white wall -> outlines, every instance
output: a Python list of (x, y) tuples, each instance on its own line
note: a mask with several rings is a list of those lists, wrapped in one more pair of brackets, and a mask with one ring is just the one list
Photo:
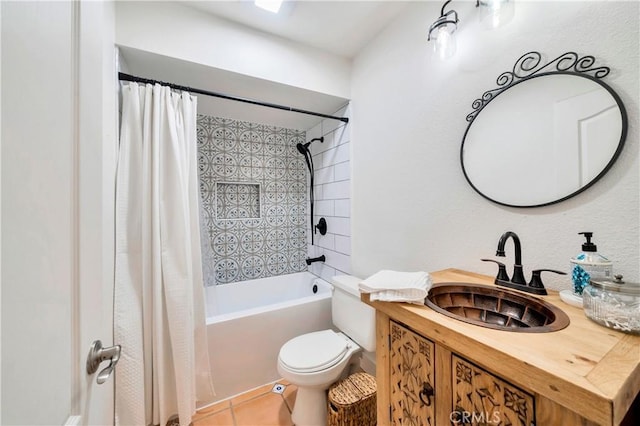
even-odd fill
[(116, 3), (116, 40), (117, 44), (258, 78), (346, 98), (350, 97), (350, 63), (347, 59), (249, 28), (174, 2), (148, 2), (122, 1)]
[[(406, 11), (355, 59), (352, 77), (352, 121), (353, 152), (352, 273), (365, 277), (383, 268), (403, 270), (436, 270), (453, 267), (495, 275), (495, 266), (483, 263), (478, 259), (494, 256), (498, 240), (503, 231), (512, 230), (520, 236), (523, 246), (523, 262), (527, 279), (532, 269), (551, 268), (567, 271), (569, 258), (580, 251), (582, 239), (577, 232), (592, 231), (600, 252), (614, 261), (614, 273), (622, 273), (628, 280), (639, 281), (639, 245), (638, 74), (639, 6), (637, 2), (525, 2), (517, 1), (514, 20), (504, 27), (492, 31), (480, 29), (476, 22), (476, 11), (473, 2), (453, 4), (460, 16), (457, 55), (446, 63), (434, 59), (425, 38), (428, 25), (438, 17), (441, 5), (433, 2), (411, 4)], [(459, 161), (459, 149), (467, 124), (465, 117), (471, 110), (471, 103), (485, 91), (495, 88), (497, 75), (510, 70), (521, 55), (535, 49), (550, 59), (568, 51), (575, 51), (582, 55), (594, 55), (598, 64), (611, 67), (611, 74), (604, 80), (619, 94), (627, 109), (629, 124), (627, 141), (621, 156), (607, 175), (584, 193), (564, 202), (547, 207), (520, 209), (498, 206), (481, 197), (465, 181)], [(569, 278), (543, 274), (543, 280), (552, 288), (569, 287)], [(513, 264), (513, 246), (508, 242), (506, 263)]]
[[(325, 119), (318, 125), (307, 131), (307, 141), (319, 137), (324, 137), (324, 143), (314, 142), (309, 146), (313, 157), (315, 173), (314, 178), (314, 225), (318, 224), (320, 218), (324, 217), (327, 223), (327, 233), (323, 236), (319, 232), (314, 235), (314, 245), (309, 247), (308, 252), (310, 257), (325, 255), (326, 261), (314, 263), (309, 267), (309, 271), (329, 281), (333, 275), (351, 274), (351, 199), (351, 151), (350, 123), (346, 123), (337, 120)], [(334, 113), (335, 116), (350, 117), (350, 109), (348, 106)], [(311, 239), (309, 235), (308, 240), (310, 245)]]

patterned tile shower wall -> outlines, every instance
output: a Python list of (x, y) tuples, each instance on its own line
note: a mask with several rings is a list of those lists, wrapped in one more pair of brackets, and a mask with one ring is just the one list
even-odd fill
[(203, 262), (212, 262), (204, 268), (211, 269), (217, 284), (221, 284), (303, 271), (307, 269), (305, 262), (307, 251), (307, 172), (304, 159), (296, 149), (296, 143), (305, 142), (305, 132), (289, 129), (202, 115), (198, 115), (197, 128), (200, 186), (203, 205), (203, 237), (212, 250), (211, 258), (203, 257)]

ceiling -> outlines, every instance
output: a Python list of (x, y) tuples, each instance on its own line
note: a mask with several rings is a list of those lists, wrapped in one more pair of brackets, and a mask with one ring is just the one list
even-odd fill
[[(351, 58), (382, 30), (408, 4), (402, 1), (286, 1), (277, 15), (255, 7), (252, 0), (228, 0), (224, 1), (182, 1), (181, 3), (204, 12), (262, 31), (273, 34), (344, 57)], [(243, 98), (332, 115), (348, 103), (348, 99), (329, 95), (235, 73), (128, 47), (121, 46), (120, 51), (125, 72), (133, 75)], [(268, 108), (207, 96), (198, 95), (198, 112), (205, 114), (245, 121), (301, 130), (309, 130), (323, 119), (310, 115)]]
[(355, 0), (334, 1), (336, 0), (296, 1), (285, 0), (277, 15), (254, 6), (253, 0), (227, 0), (225, 1), (186, 1), (181, 3), (197, 9), (268, 33), (273, 34), (344, 57), (352, 58), (406, 7), (407, 1)]

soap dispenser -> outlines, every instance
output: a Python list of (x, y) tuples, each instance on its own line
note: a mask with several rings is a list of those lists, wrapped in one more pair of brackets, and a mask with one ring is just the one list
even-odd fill
[(573, 285), (573, 292), (578, 295), (581, 295), (585, 286), (589, 284), (591, 280), (600, 280), (604, 279), (611, 280), (613, 275), (612, 270), (612, 262), (597, 252), (597, 246), (591, 242), (593, 232), (580, 232), (579, 235), (584, 235), (586, 242), (582, 244), (582, 252), (570, 259), (571, 273)]

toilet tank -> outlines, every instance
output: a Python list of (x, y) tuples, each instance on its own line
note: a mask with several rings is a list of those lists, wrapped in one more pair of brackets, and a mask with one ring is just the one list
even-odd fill
[(332, 298), (332, 315), (333, 323), (337, 328), (348, 336), (361, 346), (365, 351), (374, 352), (376, 347), (375, 330), (375, 309), (360, 301), (360, 293), (358, 289), (358, 285), (361, 279), (352, 276), (344, 275), (341, 275), (332, 277), (332, 283), (334, 287), (334, 292)]

